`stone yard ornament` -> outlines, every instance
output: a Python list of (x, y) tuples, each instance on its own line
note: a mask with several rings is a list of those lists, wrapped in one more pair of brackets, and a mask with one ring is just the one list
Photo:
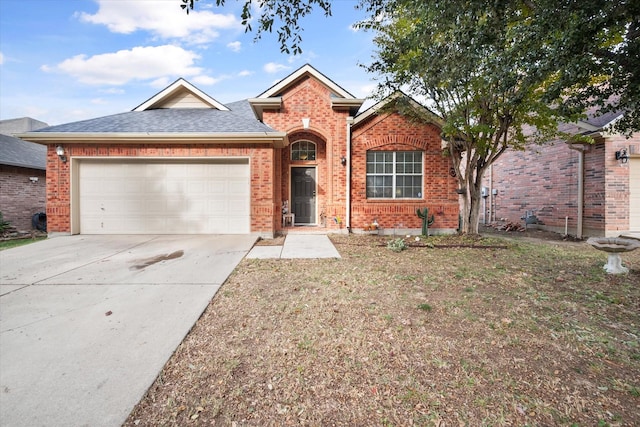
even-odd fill
[(594, 247), (594, 248), (608, 253), (608, 262), (603, 267), (606, 272), (610, 274), (619, 274), (628, 273), (629, 269), (623, 266), (620, 254), (623, 253), (632, 251), (640, 247), (640, 241), (623, 238), (615, 238), (594, 237), (587, 239), (587, 243)]

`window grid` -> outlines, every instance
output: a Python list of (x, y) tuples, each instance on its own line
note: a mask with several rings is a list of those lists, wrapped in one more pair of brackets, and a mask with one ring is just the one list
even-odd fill
[(300, 160), (307, 161), (316, 160), (316, 145), (309, 141), (301, 141), (294, 143), (291, 147), (291, 160)]
[(423, 179), (422, 158), (422, 151), (368, 151), (367, 156), (366, 172), (367, 170), (366, 189), (367, 198), (387, 198), (396, 199), (403, 198), (407, 199), (416, 198), (422, 198), (422, 183)]

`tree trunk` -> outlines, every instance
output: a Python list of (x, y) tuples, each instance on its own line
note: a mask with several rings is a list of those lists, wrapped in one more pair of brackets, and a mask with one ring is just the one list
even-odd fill
[(471, 173), (466, 174), (468, 177), (461, 186), (466, 190), (461, 195), (462, 199), (461, 226), (460, 232), (464, 234), (479, 234), (479, 229), (480, 209), (482, 205), (481, 187), (485, 168), (480, 168), (475, 174)]

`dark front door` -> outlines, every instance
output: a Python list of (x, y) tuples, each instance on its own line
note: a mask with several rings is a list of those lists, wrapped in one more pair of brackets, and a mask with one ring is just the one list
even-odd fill
[(295, 222), (298, 224), (316, 224), (315, 214), (316, 210), (316, 167), (294, 167), (291, 174), (292, 178), (291, 188), (292, 194), (292, 213), (295, 214)]

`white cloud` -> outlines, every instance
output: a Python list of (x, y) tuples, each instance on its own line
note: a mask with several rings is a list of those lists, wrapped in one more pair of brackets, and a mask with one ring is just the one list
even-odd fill
[(245, 77), (253, 75), (254, 73), (253, 71), (245, 70), (244, 70), (238, 73), (239, 78), (240, 77)]
[(166, 87), (170, 84), (170, 80), (169, 77), (164, 76), (166, 77), (161, 77), (150, 82), (149, 85), (154, 88), (160, 89), (164, 89)]
[(0, 65), (4, 64), (4, 54), (3, 56), (2, 52), (0, 52)]
[(241, 50), (242, 46), (241, 42), (239, 41), (235, 41), (227, 44), (227, 47), (234, 52), (238, 52)]
[(358, 87), (356, 87), (355, 93), (357, 97), (365, 98), (370, 96), (374, 93), (377, 88), (377, 84), (375, 83), (370, 83), (372, 84), (367, 84), (361, 85)]
[(122, 89), (118, 88), (108, 88), (110, 89), (105, 89), (99, 91), (102, 93), (116, 95), (123, 94), (126, 92)]
[(200, 75), (191, 79), (192, 83), (199, 85), (206, 85), (208, 86), (213, 85), (225, 79), (224, 77), (218, 78), (216, 78), (204, 75)]
[(93, 98), (95, 99), (91, 99), (90, 102), (95, 105), (103, 105), (107, 104), (107, 100), (106, 102), (103, 98)]
[(123, 85), (134, 80), (149, 80), (162, 78), (168, 80), (169, 76), (177, 77), (196, 76), (202, 73), (202, 68), (194, 66), (194, 62), (200, 58), (198, 54), (173, 45), (165, 45), (154, 47), (135, 47), (130, 50), (123, 50), (113, 53), (109, 53), (92, 56), (80, 55), (67, 59), (53, 67), (45, 65), (41, 69), (46, 72), (57, 71), (71, 75), (82, 83), (96, 85)]
[(83, 12), (75, 14), (81, 21), (94, 24), (104, 25), (111, 31), (115, 33), (129, 34), (141, 30), (150, 32), (160, 39), (185, 39), (188, 43), (197, 44), (209, 42), (219, 36), (218, 30), (228, 29), (241, 30), (240, 21), (233, 14), (217, 14), (207, 10), (193, 10), (188, 16), (180, 7), (177, 1), (160, 0), (130, 1), (96, 0), (99, 6), (98, 11), (94, 14)]
[(290, 69), (291, 67), (273, 62), (272, 62), (265, 64), (263, 68), (265, 72), (269, 73), (271, 74)]

